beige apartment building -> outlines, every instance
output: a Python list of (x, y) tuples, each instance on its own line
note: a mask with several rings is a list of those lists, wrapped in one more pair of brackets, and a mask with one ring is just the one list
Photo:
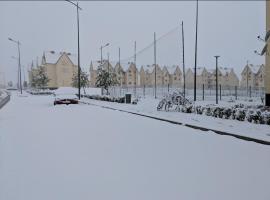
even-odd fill
[[(205, 89), (207, 89), (215, 87), (216, 83), (216, 70), (214, 69), (207, 69), (204, 67), (198, 67), (197, 70), (197, 77), (196, 75), (197, 81), (197, 88), (202, 90), (203, 84)], [(218, 69), (218, 84), (222, 87), (226, 89), (227, 88), (231, 88), (237, 86), (239, 86), (239, 80), (237, 76), (232, 68), (220, 67)], [(186, 88), (191, 89), (195, 88), (194, 87), (194, 74), (193, 70), (189, 68), (187, 71), (186, 76)]]
[(256, 88), (260, 88), (264, 87), (264, 80), (265, 72), (264, 74), (265, 66), (263, 65), (257, 65), (247, 64), (244, 68), (242, 72), (241, 71), (241, 76), (240, 87), (245, 88), (250, 88), (248, 87)]
[[(75, 72), (76, 74), (77, 72), (77, 67), (71, 59), (72, 59), (70, 55), (69, 54), (65, 52), (61, 52), (60, 54), (55, 54), (49, 53), (47, 54), (43, 53), (42, 59), (40, 65), (44, 67), (46, 72), (49, 79), (49, 81), (47, 87), (50, 88), (68, 87), (72, 87), (72, 80)], [(29, 73), (29, 80), (31, 84), (32, 76), (35, 76), (36, 70), (37, 69), (33, 67), (33, 65)]]
[(138, 78), (139, 74), (137, 69), (134, 63), (130, 63), (126, 72), (126, 86), (129, 86), (127, 87), (132, 86), (138, 85), (140, 84), (138, 80)]
[(173, 65), (175, 66), (170, 66), (166, 67), (168, 71), (169, 78), (169, 82), (170, 86), (181, 87), (182, 85), (182, 71), (181, 71), (179, 66)]
[[(101, 65), (100, 62), (93, 62), (91, 61), (89, 69), (89, 78), (90, 76), (89, 85), (91, 87), (95, 87), (98, 73), (98, 68), (100, 67), (104, 69), (105, 70), (109, 70), (110, 73), (114, 73), (115, 71), (115, 70), (111, 64), (111, 63), (107, 61), (109, 60), (103, 60), (103, 62)], [(117, 72), (116, 75), (118, 75)], [(121, 65), (120, 68), (121, 70)], [(120, 81), (119, 82), (120, 84)]]
[[(201, 89), (203, 86), (203, 84), (205, 88), (209, 88), (211, 84), (211, 74), (207, 71), (205, 67), (197, 67), (196, 74), (196, 79), (197, 85), (196, 85), (198, 89)], [(194, 87), (194, 71), (190, 68), (188, 68), (186, 72), (186, 78), (185, 76), (186, 82), (186, 88), (189, 89), (193, 89)]]
[(270, 1), (266, 1), (266, 38), (265, 36), (266, 43), (265, 64), (265, 82), (264, 80), (265, 88), (265, 104), (266, 106), (270, 106), (270, 54), (268, 49), (267, 48), (270, 44), (270, 38), (269, 40), (270, 32)]
[(114, 74), (115, 72), (116, 76), (119, 86), (122, 86), (126, 84), (126, 74), (122, 66), (120, 65), (122, 64), (117, 63), (114, 69)]

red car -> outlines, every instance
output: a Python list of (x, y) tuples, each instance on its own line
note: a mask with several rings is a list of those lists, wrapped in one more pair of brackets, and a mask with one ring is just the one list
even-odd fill
[(78, 98), (74, 95), (57, 95), (54, 101), (54, 105), (61, 104), (67, 104), (65, 105), (74, 104), (78, 104), (79, 102)]

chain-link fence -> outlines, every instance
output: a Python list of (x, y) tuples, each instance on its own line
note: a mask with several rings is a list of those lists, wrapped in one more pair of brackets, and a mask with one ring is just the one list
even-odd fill
[[(251, 87), (245, 88), (247, 87), (231, 86), (225, 86), (219, 85), (218, 90), (218, 99), (225, 99), (230, 98), (234, 99), (243, 98), (263, 98), (265, 93), (264, 87)], [(129, 87), (125, 86), (121, 87), (120, 86), (116, 86), (109, 89), (109, 93), (111, 96), (118, 97), (123, 96), (128, 93), (132, 94), (133, 97), (144, 97), (142, 98), (151, 97), (155, 97), (155, 87), (143, 86)], [(201, 87), (197, 87), (197, 94), (198, 100), (211, 100), (215, 99), (216, 95), (216, 86), (211, 86), (205, 87), (203, 84)], [(177, 90), (183, 92), (184, 92), (183, 87), (178, 87), (167, 85), (168, 86), (157, 86), (156, 91), (157, 98), (161, 98), (172, 92)], [(185, 95), (192, 100), (194, 95), (194, 89), (185, 89)]]

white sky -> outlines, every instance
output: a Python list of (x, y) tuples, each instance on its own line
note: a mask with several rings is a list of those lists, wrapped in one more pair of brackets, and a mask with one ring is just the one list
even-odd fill
[[(153, 41), (153, 32), (157, 33), (157, 38), (166, 33), (175, 27), (180, 26), (180, 22), (184, 20), (185, 29), (186, 67), (194, 67), (195, 25), (195, 15), (196, 1), (175, 1), (171, 2), (161, 1), (156, 2), (152, 1), (147, 2), (137, 1), (129, 2), (83, 1), (79, 3), (83, 9), (80, 13), (80, 23), (81, 67), (88, 71), (91, 60), (100, 60), (100, 52), (99, 47), (109, 41), (110, 45), (103, 54), (106, 59), (108, 51), (112, 60), (118, 60), (118, 47), (121, 46), (121, 58), (126, 58), (132, 56), (134, 51), (134, 41), (137, 40), (137, 50), (143, 49)], [(66, 1), (30, 1), (26, 2), (20, 1), (0, 1), (0, 8), (0, 67), (0, 71), (4, 71), (6, 75), (6, 80), (12, 80), (16, 82), (17, 72), (17, 62), (10, 56), (17, 56), (16, 45), (7, 40), (8, 36), (21, 41), (22, 63), (26, 70), (31, 62), (42, 56), (43, 51), (51, 50), (77, 53), (76, 9)], [(265, 30), (265, 1), (239, 1), (235, 2), (225, 1), (201, 1), (199, 5), (198, 59), (198, 66), (214, 67), (215, 63), (214, 55), (221, 55), (219, 64), (225, 67), (233, 67), (238, 74), (249, 59), (250, 63), (259, 64), (264, 63), (264, 58), (254, 54), (254, 50), (261, 50), (263, 43), (257, 40), (258, 35), (264, 36)], [(182, 66), (180, 46), (181, 36), (180, 32), (176, 31), (157, 44), (157, 62), (163, 64), (178, 64)], [(150, 49), (137, 58), (138, 62), (145, 64), (153, 64), (153, 48)]]

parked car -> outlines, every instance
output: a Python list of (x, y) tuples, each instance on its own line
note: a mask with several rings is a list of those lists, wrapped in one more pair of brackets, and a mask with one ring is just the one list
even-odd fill
[(79, 102), (79, 101), (76, 95), (72, 95), (68, 94), (69, 95), (60, 94), (62, 95), (55, 95), (54, 105), (63, 104), (69, 105), (70, 104), (78, 104)]

